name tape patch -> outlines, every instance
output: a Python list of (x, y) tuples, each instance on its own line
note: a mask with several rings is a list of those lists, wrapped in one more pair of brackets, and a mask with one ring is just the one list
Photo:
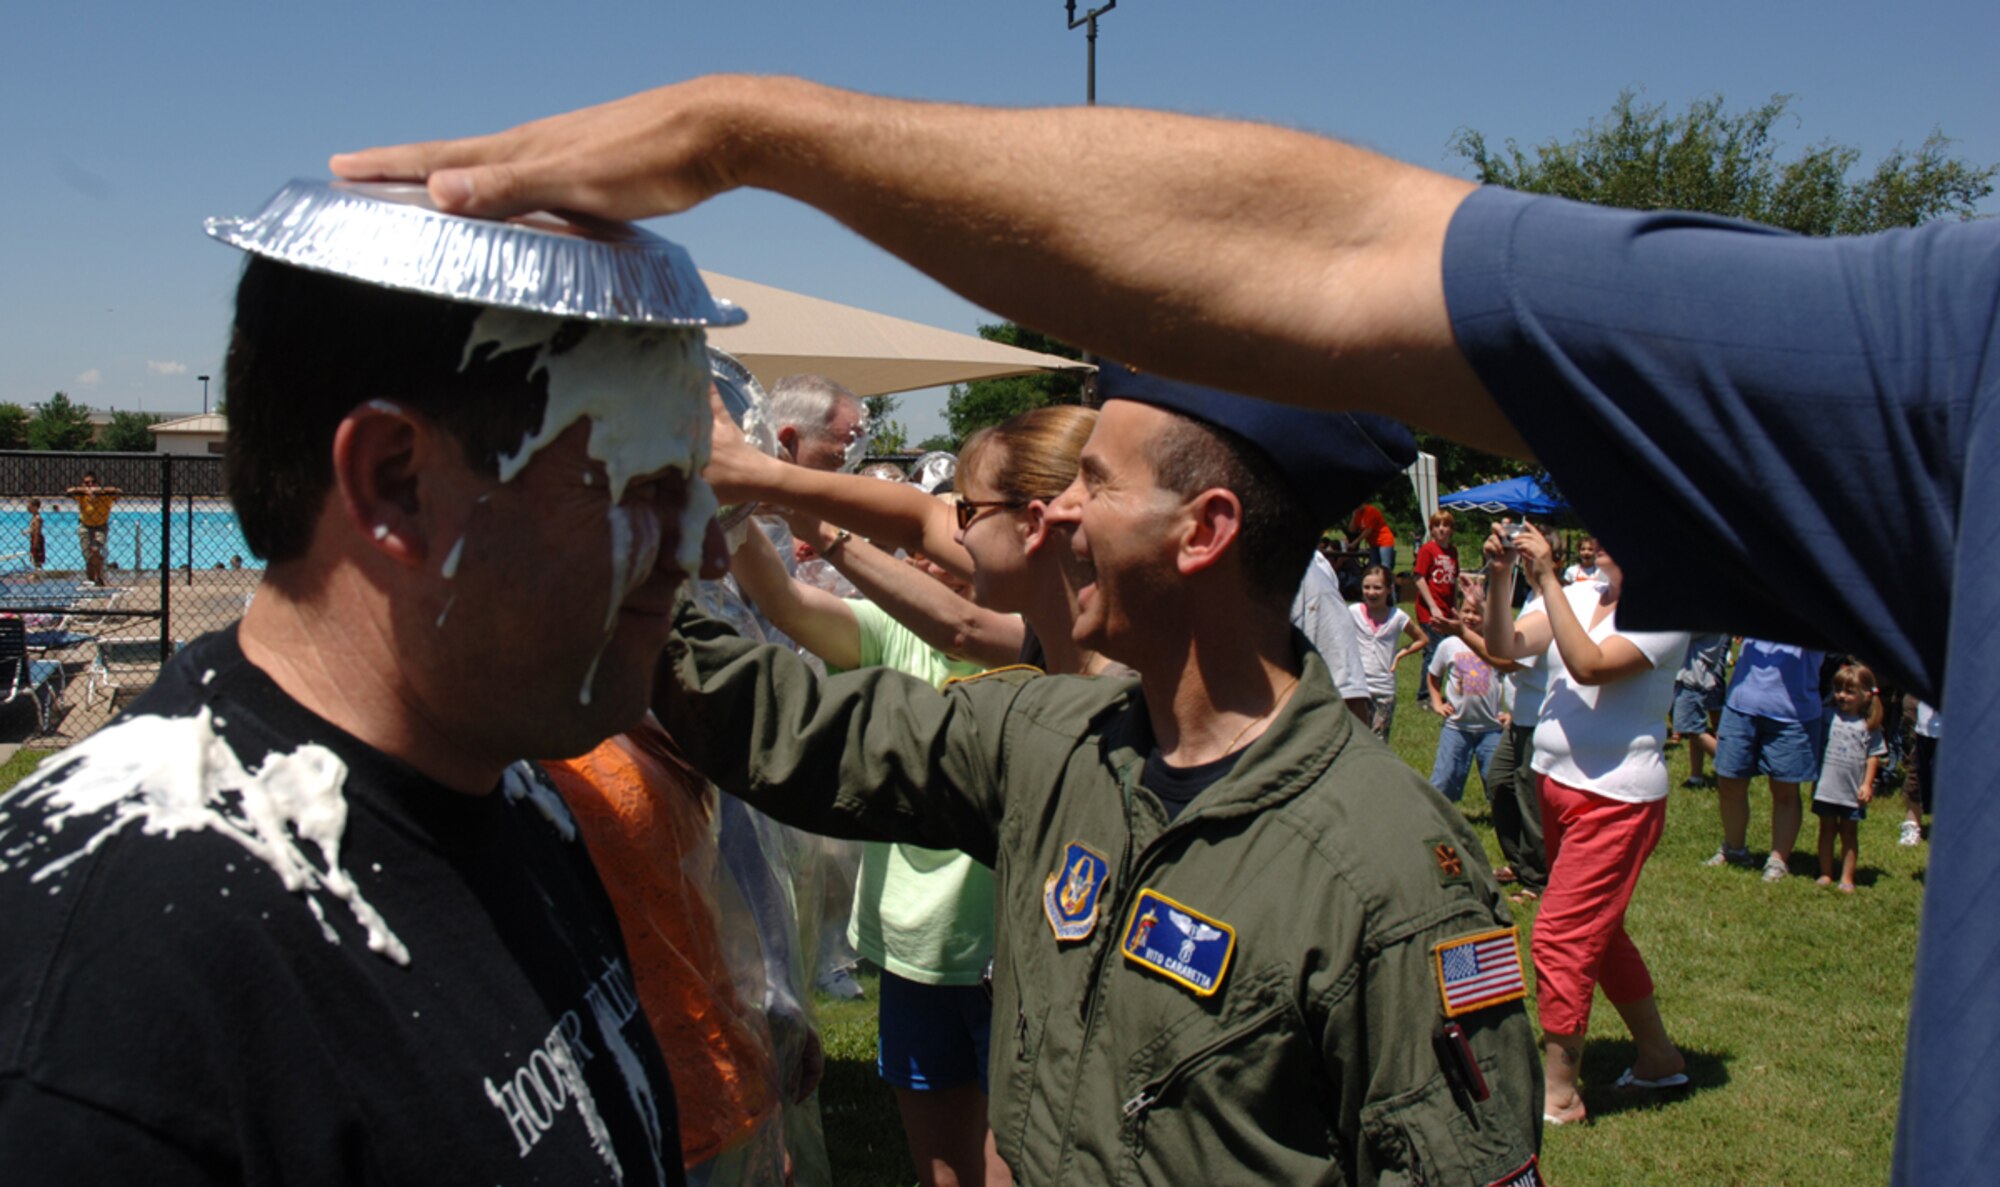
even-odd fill
[(1526, 997), (1527, 990), (1517, 940), (1517, 928), (1511, 927), (1443, 942), (1434, 947), (1434, 963), (1446, 1016), (1453, 1017)]
[(1229, 967), (1235, 941), (1234, 928), (1148, 888), (1139, 893), (1120, 946), (1126, 961), (1192, 990), (1197, 996), (1208, 997), (1218, 991)]
[(1546, 1181), (1539, 1172), (1538, 1156), (1532, 1154), (1527, 1162), (1515, 1171), (1487, 1185), (1487, 1187), (1546, 1187)]
[(1089, 937), (1096, 925), (1101, 894), (1108, 872), (1108, 860), (1080, 842), (1072, 842), (1066, 848), (1060, 868), (1047, 877), (1044, 895), (1045, 915), (1057, 941), (1074, 941)]

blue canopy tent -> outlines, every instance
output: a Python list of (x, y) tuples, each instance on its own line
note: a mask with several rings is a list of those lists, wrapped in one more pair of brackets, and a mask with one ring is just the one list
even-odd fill
[(1552, 493), (1536, 477), (1522, 476), (1486, 484), (1444, 496), (1439, 501), (1439, 507), (1460, 511), (1478, 511), (1494, 514), (1507, 513), (1545, 519), (1565, 514), (1570, 509), (1559, 495)]

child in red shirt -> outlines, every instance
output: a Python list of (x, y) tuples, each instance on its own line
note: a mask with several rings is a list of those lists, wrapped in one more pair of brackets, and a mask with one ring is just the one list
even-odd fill
[(1448, 620), (1452, 618), (1451, 610), (1458, 598), (1459, 559), (1453, 544), (1455, 518), (1449, 510), (1440, 510), (1429, 519), (1429, 536), (1418, 552), (1413, 567), (1416, 592), (1416, 622), (1428, 640), (1423, 653), (1423, 670), (1428, 671), (1439, 642), (1452, 632), (1433, 627), (1433, 619)]

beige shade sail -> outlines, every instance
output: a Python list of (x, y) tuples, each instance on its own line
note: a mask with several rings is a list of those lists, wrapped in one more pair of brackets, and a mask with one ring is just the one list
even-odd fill
[(1048, 370), (1091, 370), (1077, 360), (1026, 350), (830, 301), (702, 270), (701, 275), (713, 294), (743, 306), (750, 319), (740, 326), (707, 330), (708, 341), (739, 359), (767, 388), (784, 376), (803, 373), (826, 375), (864, 397)]

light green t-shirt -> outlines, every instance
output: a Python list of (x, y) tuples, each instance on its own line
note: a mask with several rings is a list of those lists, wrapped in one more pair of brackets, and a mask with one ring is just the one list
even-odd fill
[[(993, 951), (995, 893), (992, 872), (961, 852), (871, 841), (865, 845), (847, 937), (857, 952), (905, 980), (932, 985), (976, 985)], [(848, 599), (860, 627), (861, 667), (887, 667), (942, 686), (949, 679), (979, 673), (981, 665), (956, 660), (933, 648), (883, 610), (867, 600)]]

